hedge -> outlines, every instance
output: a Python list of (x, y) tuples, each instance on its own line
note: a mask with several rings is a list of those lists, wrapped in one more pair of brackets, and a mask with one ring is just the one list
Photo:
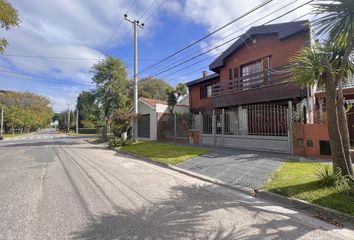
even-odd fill
[(81, 134), (96, 134), (98, 133), (97, 128), (79, 128), (78, 133)]

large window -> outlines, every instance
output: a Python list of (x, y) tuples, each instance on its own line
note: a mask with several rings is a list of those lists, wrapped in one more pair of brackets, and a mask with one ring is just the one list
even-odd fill
[[(248, 89), (250, 86), (254, 87), (258, 87), (264, 82), (269, 81), (268, 76), (266, 72), (270, 67), (270, 57), (266, 57), (258, 60), (254, 62), (241, 66), (241, 75), (243, 78), (243, 85), (244, 89)], [(264, 71), (264, 73), (265, 71), (263, 78), (261, 74), (256, 74)]]
[(205, 86), (201, 86), (200, 89), (200, 99), (209, 98), (207, 97), (212, 97), (212, 85), (203, 85)]

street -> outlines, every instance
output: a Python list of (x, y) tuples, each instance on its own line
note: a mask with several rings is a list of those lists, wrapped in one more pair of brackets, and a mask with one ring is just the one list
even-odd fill
[(300, 212), (279, 206), (274, 203), (251, 197), (233, 190), (213, 185), (171, 170), (106, 149), (102, 146), (89, 143), (83, 138), (63, 136), (49, 130), (30, 136), (34, 138), (0, 141), (0, 239), (349, 239), (354, 237), (352, 230), (336, 227)]

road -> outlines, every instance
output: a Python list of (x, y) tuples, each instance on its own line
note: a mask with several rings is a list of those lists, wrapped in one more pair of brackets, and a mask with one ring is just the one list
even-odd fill
[(213, 185), (177, 172), (108, 150), (102, 146), (90, 144), (80, 138), (64, 137), (52, 132), (43, 132), (33, 135), (33, 139), (19, 139), (0, 142), (0, 239), (332, 239), (349, 239), (354, 236), (351, 230), (341, 229), (300, 212), (285, 208), (268, 201), (253, 198), (236, 191)]

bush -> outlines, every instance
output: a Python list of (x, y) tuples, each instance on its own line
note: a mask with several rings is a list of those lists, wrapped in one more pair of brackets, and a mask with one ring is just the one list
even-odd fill
[(3, 140), (3, 136), (0, 136), (0, 140)]
[(317, 171), (314, 173), (324, 187), (334, 187), (338, 189), (343, 189), (349, 187), (349, 179), (342, 175), (340, 170), (339, 169), (333, 170), (334, 169), (329, 166), (325, 165), (315, 170)]
[(97, 134), (98, 132), (97, 128), (79, 128), (78, 131), (78, 133), (83, 134)]
[(113, 138), (109, 139), (108, 144), (110, 148), (122, 147), (123, 146), (129, 145), (133, 142), (132, 141), (131, 139), (124, 140), (121, 138), (115, 137), (111, 137)]

